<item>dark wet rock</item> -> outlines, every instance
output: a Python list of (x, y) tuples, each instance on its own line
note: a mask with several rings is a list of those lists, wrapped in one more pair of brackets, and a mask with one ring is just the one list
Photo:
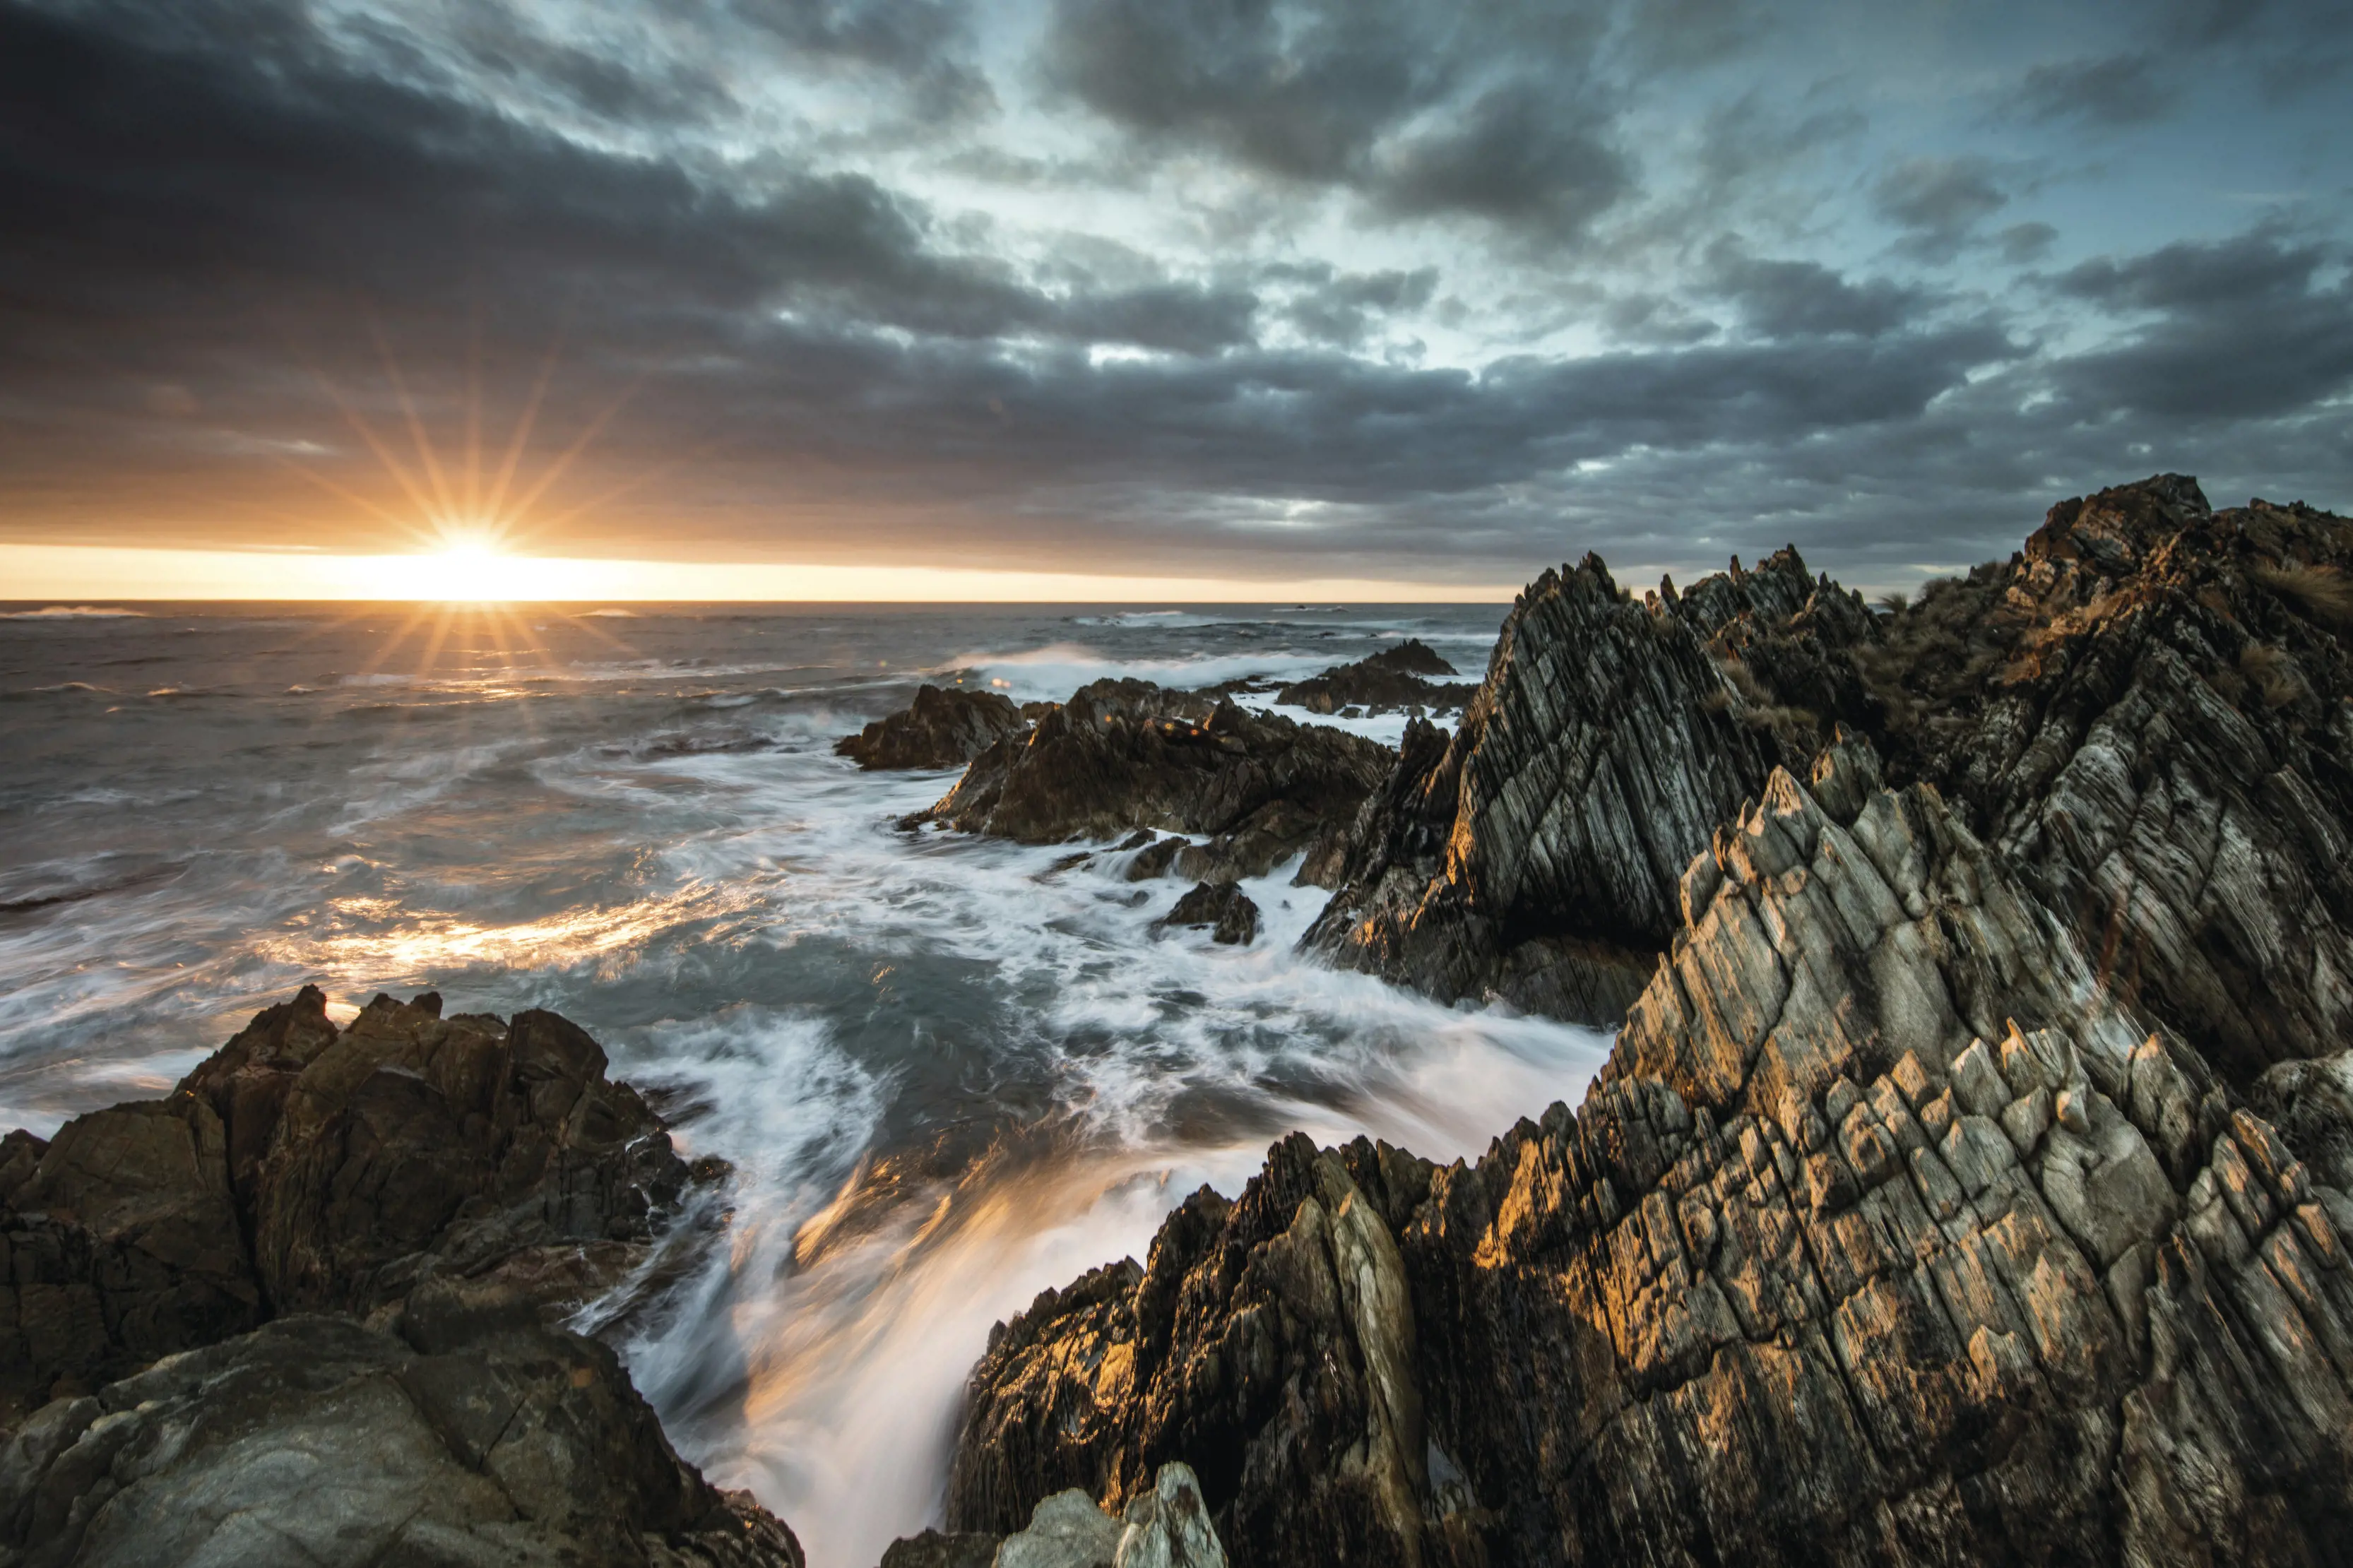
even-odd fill
[(19, 1427), (0, 1455), (0, 1538), (26, 1568), (155, 1568), (220, 1562), (283, 1568), (325, 1563), (551, 1564), (587, 1562), (730, 1568), (799, 1568), (803, 1558), (789, 1531), (742, 1494), (720, 1493), (678, 1458), (610, 1350), (588, 1338), (541, 1329), (528, 1307), (465, 1310), (431, 1286), (413, 1299), (395, 1331), (376, 1331), (343, 1317), (297, 1316), (173, 1358), (89, 1395), (53, 1403)]
[(1132, 881), (1148, 880), (1166, 875), (1181, 852), (1188, 847), (1187, 841), (1179, 836), (1158, 839), (1142, 848), (1127, 864), (1123, 873), (1124, 879)]
[(1189, 1463), (1235, 1562), (1866, 1563), (2337, 1561), (2353, 1510), (2353, 1195), (2332, 1184), (2340, 1067), (2272, 1084), (2276, 1127), (2179, 1036), (2140, 1016), (2009, 860), (1930, 785), (1883, 789), (1872, 749), (1850, 736), (1800, 777), (1780, 768), (1678, 879), (1683, 918), (1584, 1105), (1519, 1123), (1474, 1164), (1439, 1170), (1378, 1144), (1321, 1152), (1294, 1135), (1232, 1204), (1205, 1190), (1168, 1217), (1145, 1264), (1102, 1268), (998, 1329), (975, 1373), (949, 1489), (951, 1523), (999, 1530), (1031, 1500), (1071, 1485), (1117, 1507), (1167, 1459)]
[(677, 1458), (607, 1348), (545, 1327), (641, 1263), (692, 1178), (644, 1100), (606, 1077), (605, 1054), (583, 1031), (552, 1013), (442, 1017), (441, 997), (378, 998), (341, 1031), (311, 987), (263, 1013), (166, 1097), (77, 1117), (47, 1143), (19, 1132), (0, 1142), (0, 1236), (6, 1248), (0, 1397), (25, 1417), (0, 1447), (0, 1561), (13, 1563), (617, 1563), (797, 1565), (790, 1533), (744, 1495), (719, 1495)]
[[(181, 1094), (167, 1101), (126, 1104), (78, 1118), (58, 1131), (0, 1209), (0, 1377), (16, 1401), (37, 1401), (62, 1378), (75, 1383), (249, 1329), (264, 1316), (263, 1297), (231, 1201), (223, 1125), (207, 1104)], [(11, 1152), (20, 1165), (37, 1142), (27, 1138)]]
[(1354, 826), (1336, 895), (1305, 939), (1345, 966), (1370, 971), (1446, 1000), (1498, 994), (1523, 1006), (1592, 1022), (1615, 1017), (1640, 990), (1676, 922), (1676, 879), (1715, 826), (1757, 790), (1778, 753), (1772, 737), (1749, 721), (1746, 700), (1711, 653), (1705, 623), (1665, 603), (1630, 603), (1595, 557), (1578, 566), (1544, 574), (1514, 605), (1480, 691), (1451, 740), (1423, 721), (1410, 722), (1395, 769)]
[(945, 1532), (927, 1528), (918, 1535), (895, 1541), (884, 1552), (879, 1568), (992, 1568), (1002, 1536), (975, 1532)]
[(1025, 726), (1021, 710), (998, 693), (922, 685), (908, 709), (867, 724), (859, 735), (840, 738), (835, 744), (835, 753), (856, 760), (862, 769), (941, 769), (964, 766), (994, 744), (1021, 732)]
[(617, 1281), (645, 1254), (659, 1219), (675, 1208), (690, 1179), (659, 1119), (632, 1088), (608, 1080), (602, 1047), (570, 1021), (541, 1010), (517, 1015), (510, 1024), (480, 1014), (454, 1016), (379, 994), (343, 1031), (332, 1031), (318, 992), (308, 988), (285, 1015), (273, 1008), (188, 1077), (180, 1090), (215, 1110), (226, 1130), (232, 1175), (263, 1292), (278, 1311), (334, 1307), (362, 1311), (400, 1296), (434, 1272), (500, 1273), (554, 1305), (574, 1305)]
[(1129, 679), (1092, 683), (1039, 721), (1026, 739), (1000, 741), (975, 759), (961, 782), (926, 816), (961, 828), (1036, 843), (1119, 838), (1139, 829), (1210, 837), (1219, 876), (1258, 876), (1301, 850), (1322, 825), (1352, 818), (1363, 798), (1388, 773), (1391, 754), (1377, 743), (1332, 729), (1250, 714), (1233, 704)]
[(1322, 714), (1341, 713), (1352, 717), (1407, 710), (1460, 711), (1478, 689), (1471, 684), (1435, 684), (1429, 677), (1454, 677), (1456, 669), (1418, 639), (1410, 639), (1349, 665), (1335, 667), (1306, 679), (1280, 688), (1275, 696), (1275, 702)]
[(1155, 922), (1155, 929), (1176, 927), (1213, 930), (1213, 940), (1219, 944), (1247, 945), (1255, 940), (1261, 918), (1257, 905), (1231, 882), (1201, 882), (1181, 896), (1169, 913)]

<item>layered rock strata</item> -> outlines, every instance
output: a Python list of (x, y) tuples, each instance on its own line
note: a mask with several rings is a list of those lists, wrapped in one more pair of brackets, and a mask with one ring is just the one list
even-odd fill
[(2299, 505), (2211, 510), (2193, 479), (2165, 476), (2058, 505), (2016, 558), (1935, 588), (1897, 617), (1864, 667), (1888, 711), (1881, 741), (1893, 777), (1932, 780), (2067, 922), (2110, 984), (2142, 1013), (2175, 1027), (2242, 1086), (2274, 1063), (2335, 1053), (2353, 1041), (2353, 677), (2346, 639), (2353, 630), (2353, 523)]
[(439, 997), (377, 998), (340, 1030), (310, 988), (266, 1011), (164, 1099), (77, 1117), (46, 1142), (18, 1131), (0, 1143), (0, 1239), (8, 1267), (0, 1291), (0, 1393), (27, 1416), (0, 1453), (0, 1563), (412, 1562), (798, 1564), (789, 1531), (744, 1498), (723, 1499), (681, 1462), (607, 1349), (548, 1326), (642, 1265), (690, 1185), (724, 1173), (680, 1160), (659, 1119), (628, 1086), (611, 1081), (596, 1042), (556, 1014), (440, 1016)]
[(1228, 881), (1261, 874), (1302, 849), (1322, 827), (1352, 819), (1363, 799), (1388, 773), (1393, 754), (1376, 742), (1333, 729), (1250, 713), (1229, 701), (1170, 691), (1133, 679), (1092, 683), (1040, 719), (1028, 735), (1000, 741), (975, 759), (962, 780), (924, 817), (963, 829), (1036, 843), (1120, 838), (1136, 828), (1207, 837), (1177, 868), (1197, 880)]
[[(1104, 1268), (999, 1329), (976, 1374), (949, 1493), (951, 1523), (1000, 1521), (1029, 1500), (1073, 1484), (1115, 1505), (1168, 1458), (1192, 1463), (1235, 1562), (1579, 1563), (2335, 1562), (2353, 1511), (2353, 1200), (2168, 1030), (2149, 1031), (2066, 930), (1931, 785), (1881, 789), (1868, 745), (1846, 739), (1803, 781), (1782, 769), (1678, 879), (1684, 918), (1583, 1107), (1520, 1124), (1475, 1164), (1440, 1170), (1375, 1144), (1322, 1152), (1293, 1138), (1235, 1203), (1199, 1193), (1164, 1225), (1146, 1266)], [(2317, 1127), (2337, 1128), (2326, 1082), (2276, 1086)]]
[(1275, 702), (1329, 716), (1349, 709), (1376, 715), (1407, 710), (1418, 718), (1427, 712), (1460, 711), (1477, 690), (1468, 683), (1440, 681), (1460, 672), (1419, 639), (1409, 639), (1351, 664), (1328, 668), (1315, 676), (1277, 689)]
[(1862, 680), (1833, 654), (1874, 631), (1868, 614), (1842, 589), (1810, 579), (1792, 549), (1756, 571), (1709, 579), (1692, 593), (1630, 600), (1597, 557), (1538, 578), (1514, 605), (1478, 694), (1451, 740), (1430, 726), (1410, 726), (1395, 769), (1323, 868), (1338, 891), (1306, 939), (1345, 966), (1369, 971), (1447, 1000), (1498, 994), (1523, 1006), (1590, 1022), (1614, 1019), (1639, 992), (1676, 924), (1676, 879), (1718, 823), (1756, 793), (1774, 763), (1812, 754), (1824, 715), (1771, 700), (1751, 673), (1752, 663), (1786, 670), (1844, 668), (1858, 707)]
[(843, 737), (835, 743), (835, 753), (853, 759), (865, 770), (961, 768), (997, 742), (1020, 733), (1027, 726), (1021, 711), (1011, 700), (998, 694), (923, 684), (907, 709), (866, 724), (860, 734)]

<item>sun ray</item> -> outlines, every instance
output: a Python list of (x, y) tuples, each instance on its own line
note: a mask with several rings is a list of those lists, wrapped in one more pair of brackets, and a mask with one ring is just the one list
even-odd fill
[(364, 316), (400, 406), (424, 471), (439, 503), (439, 516), (447, 520), (458, 510), (442, 470), (396, 358), (373, 311), (363, 306)]
[(539, 497), (559, 479), (571, 464), (610, 420), (615, 417), (643, 384), (643, 379), (634, 381), (584, 429), (580, 436), (553, 463), (513, 509), (517, 515), (527, 514)]
[(364, 417), (352, 406), (324, 371), (313, 369), (314, 377), (348, 422), (411, 500), (420, 514), (431, 514), (432, 501), (405, 467), (378, 437)]
[(467, 516), (480, 515), (481, 418), (481, 305), (477, 292), (470, 314), (468, 343), (465, 439), (464, 503)]
[(484, 511), (494, 517), (505, 516), (504, 500), (528, 443), (559, 363), (568, 322), (568, 319), (558, 326), (507, 448)]

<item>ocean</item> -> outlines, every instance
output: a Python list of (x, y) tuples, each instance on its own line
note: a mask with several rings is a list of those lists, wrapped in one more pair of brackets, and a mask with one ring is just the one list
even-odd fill
[[(1059, 847), (892, 827), (946, 791), (955, 773), (864, 773), (830, 752), (834, 739), (905, 703), (925, 678), (1053, 700), (1105, 674), (1196, 687), (1251, 674), (1294, 679), (1418, 636), (1476, 679), (1504, 614), (1502, 606), (37, 606), (0, 609), (0, 1122), (47, 1133), (78, 1111), (161, 1093), (262, 1007), (315, 982), (345, 1016), (377, 992), (441, 991), (453, 1012), (554, 1008), (586, 1026), (675, 1125), (681, 1149), (734, 1163), (724, 1214), (701, 1214), (642, 1279), (582, 1318), (617, 1344), (681, 1450), (723, 1486), (748, 1486), (798, 1531), (817, 1568), (871, 1568), (888, 1541), (937, 1521), (962, 1383), (994, 1322), (1094, 1265), (1143, 1253), (1164, 1212), (1202, 1182), (1235, 1194), (1283, 1132), (1385, 1138), (1433, 1159), (1474, 1155), (1517, 1119), (1582, 1094), (1608, 1037), (1498, 1009), (1445, 1008), (1293, 951), (1325, 896), (1278, 872), (1250, 885), (1266, 930), (1247, 950), (1150, 931), (1182, 886), (1128, 883)], [(1401, 719), (1347, 724), (1394, 742)]]

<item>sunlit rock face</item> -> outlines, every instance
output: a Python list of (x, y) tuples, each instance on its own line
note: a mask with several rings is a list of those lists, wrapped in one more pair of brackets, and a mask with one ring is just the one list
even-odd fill
[[(1639, 991), (1677, 922), (1677, 877), (1718, 823), (1753, 795), (1776, 761), (1811, 753), (1825, 722), (1859, 713), (1867, 703), (1844, 649), (1873, 636), (1872, 617), (1846, 593), (1810, 578), (1795, 551), (1781, 551), (1757, 570), (1713, 576), (1684, 595), (1625, 596), (1598, 557), (1540, 577), (1514, 603), (1479, 692), (1451, 740), (1424, 726), (1408, 733), (1398, 769), (1355, 826), (1339, 870), (1339, 891), (1307, 939), (1345, 966), (1370, 971), (1446, 999), (1497, 994), (1520, 1005), (1581, 1021), (1614, 1021)], [(1815, 706), (1799, 709), (1767, 692), (1750, 669), (1770, 670)]]
[(1194, 1465), (1235, 1562), (1290, 1562), (1318, 1533), (1354, 1530), (1352, 1562), (1870, 1563), (2326, 1560), (2353, 1500), (2353, 1275), (2344, 1265), (2353, 1205), (2174, 1038), (2144, 1031), (2067, 934), (1930, 786), (1881, 789), (1869, 748), (1851, 741), (1801, 780), (1780, 769), (1682, 880), (1691, 909), (1584, 1106), (1520, 1124), (1474, 1165), (1440, 1170), (1371, 1144), (1320, 1153), (1293, 1138), (1234, 1205), (1202, 1194), (1169, 1218), (1145, 1269), (1104, 1269), (1005, 1327), (977, 1371), (951, 1491), (951, 1520), (997, 1520), (1039, 1492), (1075, 1483), (1115, 1500), (1168, 1458)]
[(2017, 558), (1941, 586), (1895, 619), (1869, 670), (1888, 708), (1882, 744), (1894, 777), (1930, 779), (2070, 926), (2107, 982), (2149, 1018), (2170, 1024), (2242, 1085), (2274, 1062), (2328, 1054), (2353, 1043), (2353, 674), (2345, 642), (2353, 630), (2353, 522), (2308, 509), (2263, 503), (2211, 512), (2193, 479), (2163, 476), (2056, 506)]
[[(1145, 1266), (1104, 1268), (1005, 1326), (975, 1373), (950, 1509), (984, 1521), (1060, 1485), (1125, 1496), (1162, 1460), (1191, 1463), (1235, 1562), (1293, 1562), (1319, 1535), (1373, 1563), (2335, 1562), (2353, 1511), (2353, 1058), (2344, 850), (2353, 824), (2352, 524), (2300, 508), (2211, 512), (2190, 481), (2164, 477), (2059, 507), (2021, 555), (1878, 618), (1788, 559), (1634, 605), (1594, 562), (1529, 590), (1460, 734), (1416, 725), (1345, 847), (1343, 888), (1313, 936), (1339, 960), (1451, 996), (1493, 994), (1575, 1016), (1626, 995), (1622, 1033), (1583, 1106), (1520, 1123), (1475, 1163), (1437, 1170), (1391, 1148), (1281, 1145), (1238, 1202), (1199, 1194), (1166, 1222)], [(1387, 1246), (1337, 1222), (1377, 1216)]]

